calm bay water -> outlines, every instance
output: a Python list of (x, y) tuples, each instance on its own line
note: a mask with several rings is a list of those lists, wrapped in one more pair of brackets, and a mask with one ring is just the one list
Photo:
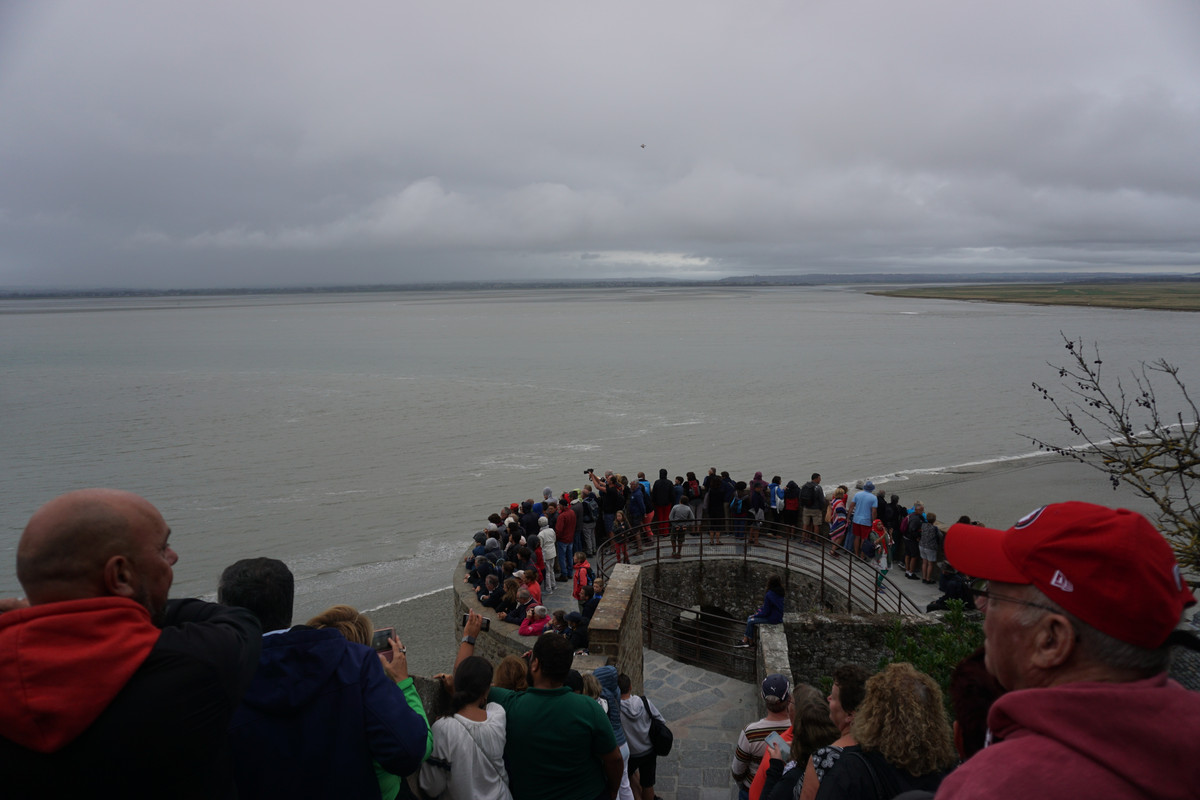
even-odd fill
[(801, 479), (816, 468), (833, 482), (892, 476), (1019, 456), (1033, 449), (1022, 432), (1062, 439), (1063, 430), (1029, 382), (1054, 383), (1064, 350), (1057, 331), (1101, 342), (1107, 368), (1124, 369), (1142, 359), (1168, 358), (1194, 378), (1200, 365), (1195, 342), (1200, 316), (1179, 313), (997, 305), (881, 298), (839, 288), (524, 291), (10, 302), (0, 306), (0, 597), (20, 593), (12, 567), (16, 540), (31, 511), (59, 492), (95, 484), (127, 488), (151, 498), (171, 523), (178, 552), (174, 596), (210, 594), (222, 568), (238, 558), (266, 554), (287, 560), (297, 575), (297, 620), (341, 600), (366, 609), (444, 587), (453, 561), (485, 515), (502, 503), (581, 485), (583, 468), (682, 472), (715, 466), (747, 479), (755, 469)]

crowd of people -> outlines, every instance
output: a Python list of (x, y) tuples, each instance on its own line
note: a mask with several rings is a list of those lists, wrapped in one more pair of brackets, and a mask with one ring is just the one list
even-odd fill
[[(491, 663), (473, 653), (484, 619), (471, 611), (431, 725), (408, 673), (405, 645), (393, 634), (379, 647), (369, 618), (342, 604), (293, 626), (294, 578), (285, 563), (264, 557), (236, 560), (219, 577), (216, 602), (168, 598), (177, 557), (169, 526), (153, 504), (129, 492), (91, 488), (56, 497), (33, 514), (18, 543), (15, 566), (26, 597), (0, 600), (0, 763), (5, 797), (400, 797), (412, 791), (407, 775), (429, 796), (653, 800), (656, 768), (649, 730), (662, 716), (611, 663), (583, 676), (571, 668), (586, 634), (585, 608), (601, 591), (588, 563), (587, 538), (577, 555), (558, 529), (583, 534), (572, 523), (590, 490), (512, 507), (495, 515), (470, 561), (481, 599), (496, 593), (514, 604), (504, 617), (535, 637), (528, 654)], [(947, 561), (979, 581), (968, 588), (984, 615), (985, 648), (958, 666), (950, 690), (956, 721), (948, 723), (938, 684), (908, 664), (891, 664), (872, 675), (857, 665), (838, 667), (828, 696), (774, 674), (760, 684), (768, 715), (739, 735), (732, 771), (745, 798), (853, 800), (882, 797), (999, 798), (1017, 797), (1193, 798), (1200, 783), (1200, 699), (1166, 677), (1171, 646), (1198, 647), (1195, 636), (1175, 628), (1194, 598), (1165, 539), (1140, 514), (1069, 501), (1040, 508), (1003, 531), (963, 522), (948, 528), (944, 544)], [(860, 512), (872, 491), (866, 486), (849, 501), (846, 536), (867, 542), (878, 518)], [(545, 598), (570, 587), (577, 607), (566, 613), (545, 613)], [(822, 515), (798, 501), (782, 511), (802, 526)], [(601, 504), (591, 530), (622, 510)], [(591, 479), (623, 495), (619, 478)]]
[(949, 685), (954, 722), (948, 722), (939, 686), (908, 663), (891, 663), (873, 675), (854, 663), (837, 667), (828, 697), (805, 685), (793, 691), (786, 675), (769, 675), (760, 686), (768, 714), (740, 732), (731, 772), (742, 800), (841, 800), (1046, 797), (1195, 798), (1200, 781), (1200, 697), (1170, 680), (1166, 672), (1172, 646), (1200, 649), (1194, 634), (1178, 628), (1184, 609), (1196, 602), (1165, 539), (1140, 514), (1069, 501), (1037, 509), (1005, 531), (959, 522), (946, 531), (946, 555), (959, 571), (984, 580), (970, 589), (984, 615), (985, 645), (956, 666)]

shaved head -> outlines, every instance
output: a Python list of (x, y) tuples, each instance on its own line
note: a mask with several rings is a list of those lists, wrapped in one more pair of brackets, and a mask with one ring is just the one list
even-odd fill
[(43, 505), (31, 518), (22, 535), (17, 549), (17, 576), (31, 604), (113, 595), (127, 596), (145, 606), (155, 616), (162, 611), (172, 578), (176, 556), (167, 543), (170, 531), (158, 510), (144, 498), (130, 492), (108, 489), (85, 489), (64, 494)]

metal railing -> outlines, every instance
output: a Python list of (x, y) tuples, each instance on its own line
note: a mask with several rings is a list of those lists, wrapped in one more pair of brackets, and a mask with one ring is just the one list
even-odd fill
[[(827, 611), (916, 614), (922, 611), (897, 586), (871, 564), (825, 538), (783, 525), (749, 520), (725, 520), (718, 538), (703, 521), (692, 526), (675, 548), (666, 525), (651, 522), (610, 538), (598, 546), (595, 562), (599, 573), (608, 576), (618, 560), (646, 567), (678, 562), (753, 562), (781, 567), (785, 588), (796, 574), (817, 579), (817, 603)], [(739, 680), (755, 682), (757, 650), (731, 647), (742, 635), (745, 623), (713, 608), (684, 606), (656, 597), (644, 580), (642, 588), (643, 645), (685, 663), (694, 664)]]
[[(706, 526), (707, 520), (701, 520), (683, 539), (678, 556), (673, 556), (673, 548), (665, 525), (655, 522), (633, 528), (616, 537), (611, 537), (597, 548), (598, 570), (607, 576), (618, 559), (643, 566), (676, 561), (693, 562), (711, 560), (765, 563), (782, 567), (786, 586), (791, 574), (801, 574), (818, 580), (818, 599), (822, 608), (831, 612), (921, 614), (922, 610), (886, 575), (869, 562), (823, 537), (781, 524), (748, 520), (725, 520), (723, 532), (715, 537)], [(713, 538), (720, 538), (720, 544), (712, 544)]]
[(745, 623), (721, 614), (678, 605), (642, 593), (643, 645), (683, 663), (696, 665), (738, 680), (754, 683), (756, 675), (756, 651), (752, 649), (738, 649), (731, 646), (742, 635)]

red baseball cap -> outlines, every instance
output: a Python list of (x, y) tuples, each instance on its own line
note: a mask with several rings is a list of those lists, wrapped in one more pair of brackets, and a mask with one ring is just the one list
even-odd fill
[(965, 524), (951, 525), (945, 539), (946, 558), (954, 567), (970, 576), (1005, 583), (1034, 585), (1051, 600), (1090, 626), (1124, 642), (1149, 649), (1161, 647), (1180, 621), (1184, 608), (1197, 603), (1165, 538), (1146, 518), (1136, 512), (1080, 502), (1050, 504), (1031, 512), (1006, 531)]

